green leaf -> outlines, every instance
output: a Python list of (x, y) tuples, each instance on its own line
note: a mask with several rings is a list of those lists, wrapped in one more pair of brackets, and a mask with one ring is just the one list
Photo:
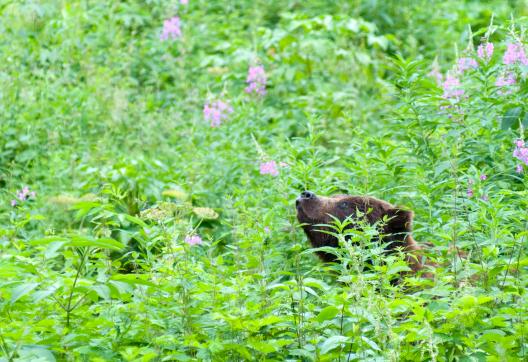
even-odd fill
[(365, 342), (373, 349), (377, 351), (379, 351), (381, 350), (377, 344), (375, 342), (368, 338), (364, 336), (361, 336), (361, 339)]
[(141, 285), (155, 287), (157, 286), (153, 283), (144, 279), (150, 278), (150, 275), (144, 274), (118, 274), (112, 276), (111, 279), (129, 284), (136, 285), (136, 284)]
[(323, 281), (313, 278), (306, 278), (303, 280), (303, 284), (310, 287), (319, 289), (324, 291), (329, 289), (327, 288), (329, 288), (327, 284), (326, 285)]
[(471, 295), (465, 295), (461, 297), (460, 297), (457, 303), (465, 309), (467, 309), (477, 305), (477, 298)]
[(84, 236), (74, 236), (70, 238), (63, 236), (54, 236), (40, 239), (33, 240), (29, 242), (32, 245), (43, 245), (58, 242), (63, 244), (58, 246), (90, 247), (93, 247), (116, 250), (124, 249), (125, 245), (113, 239), (109, 238), (105, 238), (95, 239), (90, 237)]
[(146, 228), (149, 226), (142, 220), (134, 216), (126, 214), (123, 214), (124, 216), (128, 221), (138, 225), (144, 228)]
[(227, 349), (235, 351), (239, 353), (243, 358), (247, 360), (253, 360), (252, 356), (253, 357), (249, 352), (249, 351), (245, 346), (233, 343), (227, 343), (223, 346)]
[(113, 239), (107, 238), (94, 239), (89, 237), (75, 236), (65, 245), (69, 246), (84, 247), (94, 247), (106, 249), (119, 250), (124, 249), (125, 245)]
[(435, 177), (437, 177), (441, 174), (446, 170), (452, 167), (452, 161), (441, 161), (443, 162), (439, 162), (435, 168), (434, 173), (435, 173)]
[(11, 299), (10, 303), (14, 303), (18, 300), (25, 295), (26, 295), (36, 288), (39, 284), (40, 283), (34, 282), (30, 282), (28, 283), (24, 283), (16, 287), (12, 290)]
[(110, 297), (111, 292), (109, 287), (103, 284), (95, 284), (97, 285), (92, 285), (90, 288), (94, 291), (102, 298), (106, 300), (107, 300), (111, 299), (111, 295)]
[(334, 306), (328, 306), (321, 310), (316, 319), (320, 323), (327, 320), (332, 319), (339, 313), (339, 309)]
[(508, 109), (502, 118), (501, 127), (504, 131), (505, 130), (509, 129), (517, 125), (518, 120), (521, 115), (522, 109), (521, 107), (515, 107)]
[(55, 362), (56, 360), (52, 352), (43, 346), (35, 345), (25, 345), (20, 348), (18, 361), (23, 361), (46, 362)]
[(349, 337), (337, 335), (335, 336), (330, 337), (323, 342), (320, 348), (320, 353), (324, 355), (325, 354), (334, 349), (344, 344), (345, 343), (349, 342)]
[(387, 274), (388, 276), (401, 273), (401, 272), (410, 271), (412, 270), (405, 264), (395, 263), (397, 264), (392, 265), (387, 272)]
[(523, 119), (522, 120), (522, 124), (525, 129), (528, 128), (528, 113), (527, 111), (524, 115)]
[(68, 240), (66, 237), (62, 236), (50, 236), (52, 237), (48, 237), (37, 239), (36, 239), (29, 241), (29, 244), (35, 246), (48, 244), (56, 242), (67, 242)]
[(274, 344), (263, 341), (261, 341), (249, 340), (248, 343), (249, 347), (250, 347), (261, 353), (266, 354), (274, 352), (278, 349), (277, 348)]
[(48, 288), (50, 289), (40, 291), (36, 291), (32, 296), (33, 296), (33, 302), (36, 303), (37, 303), (51, 295), (58, 289), (56, 288)]

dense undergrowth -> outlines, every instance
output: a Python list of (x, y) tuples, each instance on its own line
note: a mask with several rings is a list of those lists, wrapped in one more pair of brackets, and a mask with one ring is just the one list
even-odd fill
[[(109, 360), (140, 361), (198, 360), (321, 361), (519, 361), (528, 359), (528, 259), (527, 254), (528, 150), (523, 141), (528, 124), (527, 7), (524, 1), (241, 1), (123, 1), (17, 2), (0, 0), (0, 226), (0, 361)], [(439, 263), (434, 281), (411, 277), (395, 287), (389, 280), (407, 268), (401, 256), (385, 256), (371, 240), (377, 230), (366, 228), (350, 237), (369, 247), (357, 248), (341, 237), (343, 265), (324, 265), (313, 255), (295, 217), (294, 199), (306, 188), (320, 194), (347, 193), (372, 195), (415, 210), (414, 238), (434, 245), (430, 257)], [(453, 256), (453, 246), (469, 254), (462, 260)], [(361, 268), (366, 257), (376, 260), (372, 267)]]

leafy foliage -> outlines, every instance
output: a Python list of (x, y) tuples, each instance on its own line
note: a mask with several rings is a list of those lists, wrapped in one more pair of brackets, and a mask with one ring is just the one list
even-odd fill
[[(158, 1), (97, 1), (41, 2), (0, 0), (0, 115), (0, 361), (112, 360), (133, 361), (205, 360), (400, 361), (526, 361), (528, 349), (527, 177), (523, 154), (528, 116), (526, 104), (528, 66), (514, 45), (526, 50), (526, 5), (521, 1), (399, 1)], [(294, 200), (306, 188), (321, 194), (343, 193), (368, 194), (414, 209), (416, 240), (433, 244), (429, 257), (438, 263), (433, 281), (409, 275), (404, 255), (386, 255), (375, 241), (378, 230), (365, 224), (360, 230), (345, 230), (346, 220), (329, 226), (343, 248), (324, 250), (335, 253), (342, 263), (325, 266), (316, 258), (296, 220)], [(492, 56), (477, 47), (493, 43)], [(400, 285), (390, 282), (404, 273)], [(461, 259), (455, 249), (468, 254)]]

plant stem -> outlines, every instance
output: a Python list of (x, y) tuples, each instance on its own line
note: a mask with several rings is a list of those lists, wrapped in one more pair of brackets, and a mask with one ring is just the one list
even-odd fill
[(66, 327), (69, 328), (70, 324), (70, 320), (71, 312), (76, 308), (77, 304), (73, 307), (71, 306), (74, 291), (82, 269), (86, 260), (86, 256), (88, 255), (88, 249), (86, 249), (84, 253), (82, 255), (81, 263), (80, 263), (70, 292), (66, 309), (67, 316), (66, 319)]

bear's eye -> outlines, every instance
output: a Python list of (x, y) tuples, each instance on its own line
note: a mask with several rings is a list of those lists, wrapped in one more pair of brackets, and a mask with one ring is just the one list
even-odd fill
[(348, 209), (349, 207), (349, 203), (347, 202), (340, 202), (338, 206), (341, 209)]

